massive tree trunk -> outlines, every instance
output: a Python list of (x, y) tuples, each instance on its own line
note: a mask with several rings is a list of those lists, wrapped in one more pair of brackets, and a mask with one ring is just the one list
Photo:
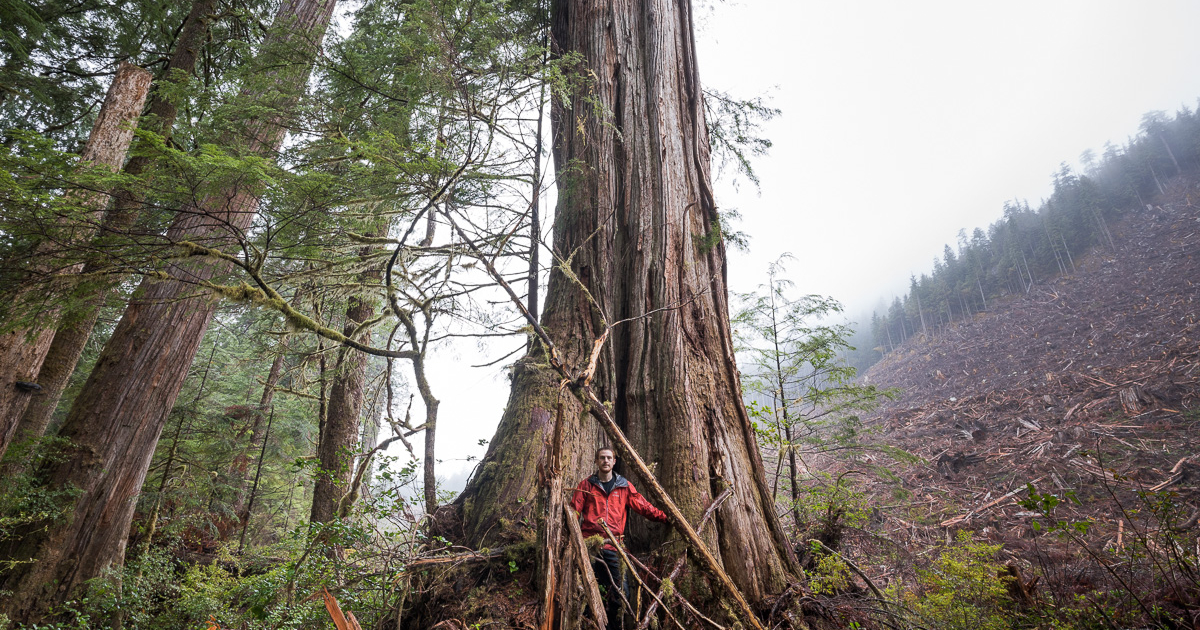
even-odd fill
[[(46, 465), (37, 475), (52, 488), (78, 488), (74, 505), (67, 517), (33, 525), (17, 532), (0, 554), (0, 560), (17, 561), (0, 582), (5, 594), (0, 604), (15, 621), (30, 622), (45, 618), (49, 607), (73, 597), (81, 584), (122, 559), (135, 502), (160, 434), (217, 304), (215, 300), (197, 289), (195, 285), (228, 272), (229, 264), (198, 256), (171, 265), (164, 271), (171, 279), (145, 279), (135, 295), (69, 413), (60, 434), (73, 445), (61, 461)], [(313, 58), (332, 13), (336, 0), (284, 0), (264, 44), (264, 84), (242, 93), (274, 112), (245, 122), (243, 149), (251, 154), (272, 155), (284, 139), (282, 116), (295, 101), (293, 95), (304, 89)], [(167, 233), (172, 242), (190, 241), (211, 247), (224, 247), (249, 226), (258, 206), (257, 187), (240, 183), (180, 211)]]
[[(37, 382), (43, 389), (34, 394), (18, 424), (14, 441), (18, 443), (38, 438), (44, 434), (70, 377), (74, 370), (92, 332), (100, 310), (120, 279), (102, 279), (95, 295), (80, 308), (78, 313), (64, 321), (57, 330), (37, 376)], [(176, 41), (175, 49), (160, 80), (172, 80), (174, 71), (193, 73), (216, 0), (195, 0)], [(112, 207), (105, 215), (100, 227), (100, 240), (112, 234), (119, 234), (133, 225), (144, 200), (140, 192), (128, 189), (120, 189), (115, 192)], [(177, 114), (176, 102), (154, 89), (142, 127), (161, 135), (170, 136)], [(124, 167), (126, 175), (141, 176), (151, 165), (154, 158), (148, 155), (134, 155)], [(89, 261), (82, 270), (85, 275), (102, 270), (105, 261)]]
[[(616, 325), (602, 355), (592, 388), (601, 399), (612, 402), (616, 421), (691, 522), (696, 523), (705, 508), (728, 484), (735, 492), (704, 537), (738, 587), (753, 601), (781, 590), (792, 565), (765, 476), (752, 428), (743, 406), (728, 320), (725, 256), (709, 175), (709, 150), (688, 0), (557, 1), (553, 5), (553, 50), (560, 55), (579, 53), (584, 61), (575, 71), (589, 83), (567, 103), (555, 98), (552, 111), (554, 154), (560, 190), (555, 223), (555, 250), (570, 262), (571, 278), (557, 267), (551, 273), (541, 322), (567, 363), (582, 368), (605, 324)], [(538, 471), (544, 470), (560, 380), (547, 365), (540, 343), (515, 367), (510, 402), (483, 463), (459, 500), (465, 539), (476, 546), (533, 535), (522, 527), (539, 486)], [(563, 414), (566, 487), (591, 471), (594, 450), (602, 435), (570, 395)], [(659, 543), (669, 531), (634, 519), (627, 533), (634, 548)], [(645, 486), (637, 474), (628, 474), (635, 485)]]
[[(128, 63), (121, 63), (114, 77), (80, 158), (82, 164), (116, 170), (120, 168), (133, 137), (135, 123), (142, 110), (148, 92), (151, 76), (148, 71)], [(0, 336), (0, 456), (2, 456), (15, 435), (19, 420), (23, 414), (33, 392), (40, 387), (34, 383), (54, 337), (54, 328), (43, 324), (10, 331)], [(64, 230), (56, 247), (67, 247), (87, 240), (91, 235), (91, 227), (97, 223), (109, 198), (104, 191), (82, 191), (71, 194), (89, 216)], [(56, 306), (48, 313), (42, 314), (42, 321), (56, 319), (62, 310)], [(68, 275), (78, 273), (83, 265), (74, 265), (60, 272)], [(48, 290), (56, 294), (62, 288), (51, 285)], [(44, 243), (38, 249), (51, 247), (50, 243)]]

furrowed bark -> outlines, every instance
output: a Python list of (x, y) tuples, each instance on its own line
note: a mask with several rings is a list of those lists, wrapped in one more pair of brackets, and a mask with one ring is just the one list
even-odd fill
[[(0, 560), (20, 561), (0, 578), (1, 604), (12, 620), (28, 624), (46, 618), (49, 608), (76, 595), (80, 586), (109, 566), (121, 562), (134, 505), (164, 423), (172, 407), (217, 304), (213, 297), (196, 292), (196, 284), (229, 272), (229, 263), (204, 256), (177, 261), (164, 271), (168, 279), (144, 279), (68, 415), (60, 435), (73, 444), (61, 461), (47, 465), (37, 472), (42, 483), (55, 488), (77, 487), (78, 495), (64, 517), (22, 528), (0, 553)], [(293, 94), (303, 90), (315, 55), (335, 5), (335, 0), (285, 0), (263, 45), (271, 53), (286, 51), (290, 58), (272, 58), (263, 74), (266, 90), (243, 90), (243, 97), (255, 99), (271, 113), (244, 121), (243, 150), (254, 155), (272, 155), (278, 150), (285, 133), (282, 116), (295, 102)], [(180, 211), (167, 233), (171, 242), (190, 241), (216, 248), (227, 247), (250, 225), (259, 204), (257, 188), (236, 184)]]
[[(80, 158), (82, 164), (116, 171), (120, 168), (133, 137), (137, 119), (141, 112), (149, 89), (151, 74), (142, 68), (122, 62), (116, 73)], [(33, 393), (44, 387), (35, 384), (55, 334), (52, 326), (36, 325), (29, 328), (20, 328), (0, 335), (0, 457), (4, 454), (16, 433), (19, 422)], [(105, 191), (78, 191), (69, 194), (85, 210), (82, 219), (64, 231), (56, 247), (69, 247), (91, 238), (92, 226), (97, 225), (109, 197)], [(62, 312), (56, 305), (40, 316), (40, 320), (54, 322)], [(83, 265), (73, 265), (58, 273), (65, 276), (76, 275)], [(52, 293), (66, 292), (55, 286), (53, 277), (48, 290)], [(50, 243), (43, 243), (38, 249), (49, 247)]]
[[(552, 36), (555, 54), (580, 53), (583, 67), (573, 69), (589, 85), (568, 102), (555, 98), (552, 106), (553, 148), (560, 190), (554, 231), (556, 251), (565, 261), (552, 268), (540, 324), (558, 352), (557, 360), (568, 366), (585, 365), (595, 340), (618, 319), (600, 356), (588, 403), (597, 419), (609, 412), (596, 406), (612, 401), (610, 436), (628, 435), (622, 471), (640, 488), (653, 488), (653, 479), (642, 472), (652, 466), (662, 490), (647, 494), (657, 501), (669, 496), (679, 507), (672, 517), (682, 533), (727, 486), (733, 489), (732, 509), (721, 511), (705, 536), (687, 539), (710, 551), (715, 576), (721, 573), (751, 602), (781, 591), (794, 564), (768, 488), (752, 428), (743, 406), (728, 321), (725, 256), (709, 180), (708, 142), (695, 63), (689, 3), (619, 0), (612, 2), (554, 2)], [(509, 405), (480, 469), (460, 498), (467, 542), (485, 546), (500, 539), (533, 535), (517, 525), (529, 514), (514, 498), (535, 496), (538, 485), (534, 470), (545, 465), (550, 419), (559, 378), (549, 363), (545, 343), (535, 342), (529, 354), (515, 365)], [(590, 472), (593, 449), (604, 441), (577, 402), (564, 415), (564, 475), (575, 480)], [(670, 533), (633, 518), (626, 534), (633, 549), (659, 544)], [(635, 452), (642, 456), (649, 467), (629, 470)]]
[[(698, 533), (703, 531), (711, 516), (733, 492), (729, 489), (720, 494), (706, 510), (699, 523), (696, 527)], [(660, 586), (655, 598), (649, 605), (636, 630), (644, 630), (649, 624), (661, 599), (664, 595), (664, 589)], [(685, 565), (687, 557), (685, 552), (675, 564), (666, 579), (674, 583), (682, 572)]]
[[(44, 389), (35, 393), (20, 420), (14, 442), (19, 443), (40, 438), (47, 428), (69, 379), (75, 368), (93, 330), (101, 308), (121, 279), (109, 278), (96, 287), (95, 295), (86, 301), (73, 316), (60, 324), (38, 373), (37, 382)], [(196, 0), (176, 41), (175, 49), (160, 82), (171, 79), (176, 72), (192, 73), (210, 21), (209, 17), (216, 7), (216, 0)], [(118, 189), (114, 194), (112, 206), (105, 214), (100, 226), (99, 240), (109, 235), (122, 233), (135, 223), (144, 199), (140, 192), (128, 189)], [(140, 127), (169, 138), (177, 113), (176, 102), (164, 97), (157, 89), (152, 89), (147, 113)], [(147, 155), (135, 155), (125, 164), (124, 173), (138, 177), (151, 166), (154, 158)], [(106, 263), (94, 260), (86, 263), (83, 269), (85, 275), (99, 271)], [(104, 247), (103, 242), (97, 242), (98, 249)]]

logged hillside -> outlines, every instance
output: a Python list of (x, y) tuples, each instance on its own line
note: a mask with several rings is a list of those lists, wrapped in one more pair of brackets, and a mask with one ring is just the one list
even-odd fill
[[(899, 396), (864, 419), (877, 441), (918, 455), (919, 463), (905, 463), (870, 454), (832, 464), (837, 471), (874, 470), (862, 487), (874, 500), (877, 529), (913, 550), (965, 527), (996, 543), (1052, 583), (1077, 585), (1098, 580), (1101, 570), (1072, 555), (1046, 556), (1046, 548), (1063, 539), (1040, 536), (1031, 520), (1089, 522), (1085, 536), (1092, 549), (1121, 549), (1138, 539), (1153, 550), (1157, 532), (1194, 530), (1200, 493), (1200, 325), (1200, 184), (1178, 180), (1150, 208), (1126, 212), (1113, 227), (1115, 247), (1095, 248), (1079, 262), (1077, 273), (1034, 285), (1028, 294), (991, 304), (990, 310), (948, 327), (931, 338), (917, 336), (890, 353), (863, 376), (868, 383), (900, 389)], [(1048, 520), (1020, 503), (1026, 484), (1064, 499)], [(1150, 496), (1169, 496), (1169, 513), (1152, 509)]]

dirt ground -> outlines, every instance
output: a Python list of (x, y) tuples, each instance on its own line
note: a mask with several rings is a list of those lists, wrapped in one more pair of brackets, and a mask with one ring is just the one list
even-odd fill
[(1178, 181), (1152, 208), (1128, 212), (1111, 226), (1116, 248), (1099, 248), (1084, 256), (1073, 276), (1039, 280), (1028, 294), (999, 300), (987, 311), (926, 338), (912, 338), (865, 373), (867, 383), (900, 389), (899, 397), (863, 419), (875, 442), (897, 447), (921, 458), (914, 464), (871, 453), (820, 463), (833, 471), (863, 470), (859, 487), (868, 494), (876, 521), (872, 529), (915, 552), (965, 527), (990, 540), (1004, 542), (1007, 554), (1024, 557), (1036, 536), (1030, 523), (1037, 515), (1019, 504), (1027, 484), (1069, 500), (1055, 510), (1055, 518), (1091, 521), (1088, 538), (1097, 547), (1124, 545), (1132, 526), (1154, 527), (1145, 511), (1134, 513), (1148, 492), (1170, 492), (1184, 526), (1190, 514), (1200, 514), (1200, 338), (1200, 184)]

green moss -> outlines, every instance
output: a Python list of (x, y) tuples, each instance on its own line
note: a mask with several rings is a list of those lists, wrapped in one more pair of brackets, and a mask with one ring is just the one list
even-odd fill
[(598, 555), (604, 544), (605, 540), (601, 535), (594, 535), (585, 539), (585, 545), (589, 553), (594, 556)]
[(532, 566), (535, 559), (538, 547), (536, 540), (528, 539), (506, 546), (503, 557), (506, 562), (514, 562), (521, 566)]

